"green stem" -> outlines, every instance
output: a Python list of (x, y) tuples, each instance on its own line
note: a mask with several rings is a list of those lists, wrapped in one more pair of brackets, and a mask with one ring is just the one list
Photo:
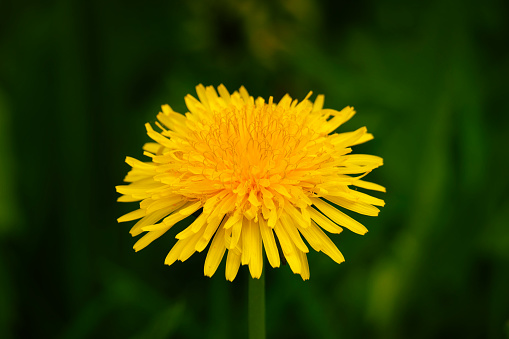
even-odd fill
[(265, 328), (265, 280), (263, 272), (259, 279), (255, 279), (249, 276), (248, 299), (248, 325), (249, 339), (266, 339)]

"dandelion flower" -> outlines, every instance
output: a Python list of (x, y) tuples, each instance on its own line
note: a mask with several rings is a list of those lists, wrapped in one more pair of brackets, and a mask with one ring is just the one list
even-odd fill
[(319, 94), (313, 104), (309, 99), (311, 93), (299, 103), (286, 94), (276, 105), (271, 96), (267, 102), (262, 98), (255, 99), (242, 87), (231, 95), (222, 84), (216, 89), (200, 85), (196, 87), (199, 100), (188, 94), (185, 100), (189, 112), (184, 115), (177, 113), (168, 105), (163, 105), (155, 123), (161, 132), (155, 131), (150, 124), (146, 124), (148, 136), (155, 142), (144, 144), (144, 154), (152, 160), (146, 163), (127, 156), (126, 161), (132, 168), (123, 181), (130, 184), (115, 187), (122, 195), (117, 201), (126, 202), (139, 201), (139, 209), (122, 216), (118, 221), (122, 222), (140, 219), (130, 231), (133, 237), (145, 233), (134, 245), (136, 252), (144, 248), (180, 222), (194, 214), (198, 216), (189, 226), (176, 235), (177, 241), (165, 259), (165, 264), (170, 265), (178, 260), (185, 261), (196, 252), (202, 252), (210, 242), (203, 273), (208, 277), (214, 274), (227, 251), (225, 279), (233, 281), (241, 265), (248, 265), (252, 278), (260, 278), (263, 267), (263, 250), (271, 267), (279, 267), (282, 262), (287, 262), (293, 272), (308, 280), (310, 275), (306, 253), (311, 249), (321, 251), (338, 263), (344, 262), (344, 257), (324, 231), (339, 234), (344, 226), (357, 234), (365, 234), (367, 230), (363, 225), (343, 212), (344, 209), (375, 217), (384, 201), (359, 191), (355, 187), (378, 191), (386, 191), (382, 186), (361, 179), (383, 163), (382, 158), (373, 155), (353, 154), (350, 147), (368, 141), (374, 137), (363, 127), (351, 132), (337, 134), (333, 132), (356, 113), (351, 106), (339, 111), (323, 108), (324, 96)]

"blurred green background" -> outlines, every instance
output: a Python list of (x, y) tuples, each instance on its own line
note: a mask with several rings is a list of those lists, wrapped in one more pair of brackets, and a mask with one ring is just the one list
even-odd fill
[(130, 168), (123, 162), (126, 155), (142, 158), (141, 145), (148, 140), (143, 124), (153, 122), (161, 104), (170, 103), (175, 110), (185, 112), (184, 98), (199, 83), (216, 86), (223, 82), (231, 92), (244, 84), (253, 96), (281, 98), (285, 92), (300, 100), (311, 90), (326, 97), (325, 107), (339, 109), (351, 104), (359, 112), (340, 131), (366, 126), (376, 139), (354, 150), (382, 156), (386, 163), (367, 177), (387, 187), (387, 194), (376, 194), (388, 203), (378, 218), (358, 217), (371, 231), (363, 237), (347, 231), (333, 238), (348, 261), (338, 265), (321, 253), (310, 252), (311, 281), (304, 282), (287, 267), (266, 270), (268, 338), (507, 338), (509, 331), (509, 154), (508, 150), (509, 2), (500, 0), (411, 2), (398, 0), (377, 1), (247, 0), (139, 2), (109, 1), (0, 1), (0, 338), (244, 338), (247, 334), (247, 269), (243, 266), (233, 284), (224, 280), (224, 261), (213, 278), (203, 277), (204, 252), (170, 267), (162, 265), (179, 226), (139, 253), (132, 251), (131, 224), (117, 224), (116, 218), (137, 206), (117, 203), (115, 188)]

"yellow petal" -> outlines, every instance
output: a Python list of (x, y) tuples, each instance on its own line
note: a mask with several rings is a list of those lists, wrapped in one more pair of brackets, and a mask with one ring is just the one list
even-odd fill
[(232, 230), (232, 236), (231, 243), (229, 249), (232, 249), (236, 247), (239, 242), (240, 236), (241, 238), (241, 232), (243, 227), (244, 218), (241, 218), (233, 225)]
[(252, 241), (251, 226), (252, 220), (248, 220), (244, 218), (241, 234), (242, 242), (242, 252), (241, 261), (242, 265), (248, 265), (251, 258), (252, 245)]
[(157, 231), (149, 232), (137, 241), (133, 247), (136, 252), (137, 252), (149, 245), (152, 242), (158, 238), (162, 235), (167, 231), (167, 229), (163, 229)]
[(142, 218), (143, 217), (146, 215), (146, 210), (142, 209), (139, 209), (128, 213), (117, 219), (117, 222), (123, 222), (130, 221)]
[(297, 223), (303, 227), (308, 227), (309, 223), (304, 219), (303, 214), (302, 214), (291, 204), (285, 204), (284, 207), (285, 212), (287, 212), (289, 217), (291, 217), (293, 222)]
[(200, 83), (197, 87), (196, 85), (196, 91), (199, 99), (202, 104), (209, 110), (210, 110), (210, 106), (208, 100), (205, 87), (201, 84)]
[(125, 162), (131, 166), (131, 167), (144, 171), (148, 171), (146, 172), (152, 173), (155, 171), (156, 167), (157, 166), (152, 163), (148, 163), (142, 162), (134, 158), (130, 157), (126, 157)]
[[(171, 214), (167, 217), (162, 220), (164, 221), (160, 223), (155, 225), (146, 226), (142, 227), (143, 232), (144, 231), (153, 231), (172, 228), (171, 227), (180, 221), (188, 217), (187, 215), (180, 214), (178, 209)], [(190, 204), (188, 203), (181, 206), (184, 208)]]
[(324, 229), (329, 232), (338, 234), (342, 232), (342, 228), (337, 225), (325, 216), (315, 209), (313, 208), (308, 208), (309, 212), (313, 221), (314, 221)]
[(160, 209), (170, 206), (176, 205), (184, 201), (182, 196), (178, 195), (174, 195), (169, 197), (156, 200), (149, 205), (146, 209), (148, 214)]
[(364, 226), (352, 218), (340, 211), (330, 205), (324, 201), (318, 198), (311, 198), (314, 205), (325, 215), (338, 224), (348, 228), (349, 229), (354, 232), (363, 235), (368, 231)]
[(143, 147), (143, 150), (150, 152), (154, 154), (158, 153), (162, 146), (161, 145), (157, 143), (149, 142), (150, 143), (145, 143)]
[(185, 96), (184, 100), (188, 109), (190, 113), (194, 114), (197, 117), (201, 119), (205, 116), (204, 113), (206, 110), (205, 106), (202, 103), (192, 96), (188, 94), (188, 95)]
[(131, 228), (130, 233), (133, 237), (138, 235), (142, 233), (145, 226), (152, 225), (156, 223), (171, 213), (176, 209), (174, 206), (171, 206), (166, 208), (158, 210), (147, 215), (140, 220)]
[(251, 257), (249, 263), (249, 270), (251, 274), (252, 278), (260, 278), (263, 268), (262, 242), (260, 234), (260, 228), (258, 223), (252, 222), (251, 221), (251, 225), (250, 229), (251, 233), (250, 240), (251, 240), (250, 247), (250, 255)]
[(193, 203), (191, 203), (180, 210), (179, 213), (184, 216), (188, 216), (195, 212), (203, 206), (202, 202), (201, 201), (197, 201)]
[(324, 95), (320, 94), (319, 96), (318, 94), (314, 102), (312, 111), (314, 111), (314, 112), (322, 110), (324, 103)]
[(182, 262), (186, 260), (193, 254), (196, 252), (196, 245), (203, 235), (204, 231), (204, 228), (203, 228), (194, 235), (188, 238), (179, 241), (185, 242), (185, 246), (183, 247), (181, 252), (178, 258)]
[(228, 91), (224, 85), (222, 84), (218, 86), (218, 91), (222, 99), (228, 104), (230, 101), (230, 95)]
[(353, 107), (348, 106), (339, 112), (334, 111), (333, 115), (335, 116), (330, 120), (326, 122), (324, 129), (327, 134), (332, 132), (338, 128), (341, 125), (347, 121), (355, 114), (355, 109), (354, 111)]
[(233, 281), (235, 278), (239, 269), (241, 256), (240, 252), (234, 249), (228, 251), (226, 266), (225, 272), (225, 276), (228, 281)]
[(271, 184), (271, 187), (274, 188), (275, 191), (288, 198), (291, 198), (291, 196), (288, 192), (285, 186), (282, 186), (284, 185), (273, 183), (275, 184)]
[(190, 238), (185, 238), (187, 239), (180, 240), (174, 245), (168, 254), (165, 259), (165, 265), (172, 265), (179, 257), (183, 249), (188, 242)]
[(290, 217), (286, 214), (282, 214), (280, 218), (281, 224), (284, 228), (286, 232), (290, 237), (291, 241), (296, 245), (298, 249), (306, 253), (310, 252), (309, 251), (308, 247), (306, 245), (303, 241), (291, 217)]
[(385, 202), (381, 199), (376, 198), (367, 194), (358, 191), (352, 190), (349, 193), (353, 196), (359, 199), (359, 201), (365, 202), (365, 203), (377, 206), (385, 206)]
[(299, 256), (301, 264), (301, 272), (300, 274), (303, 280), (309, 280), (310, 276), (310, 273), (309, 266), (306, 254), (304, 252), (297, 250), (297, 252)]
[[(338, 134), (334, 134), (330, 137), (330, 141), (333, 145), (346, 147), (358, 144), (372, 139), (372, 134), (367, 134), (367, 127), (362, 127), (352, 132), (347, 132)], [(371, 136), (371, 138), (367, 138), (367, 140), (360, 141), (366, 135)]]
[(231, 216), (230, 216), (224, 226), (225, 229), (229, 229), (230, 228), (242, 218), (242, 215), (240, 210), (238, 210)]
[(320, 243), (321, 251), (323, 252), (335, 261), (335, 262), (340, 263), (344, 261), (344, 257), (343, 256), (336, 246), (328, 236), (313, 222), (309, 228), (309, 231), (313, 237), (317, 238)]
[(260, 231), (263, 243), (268, 260), (271, 266), (275, 268), (280, 266), (280, 260), (279, 253), (274, 237), (273, 230), (266, 223), (265, 219), (264, 219), (260, 215), (259, 220)]
[(284, 228), (279, 221), (275, 224), (274, 230), (281, 246), (283, 253), (292, 271), (297, 274), (301, 274), (301, 263), (300, 258), (296, 252), (296, 249), (294, 244), (287, 233)]
[(242, 98), (246, 104), (250, 102), (251, 98), (252, 99), (254, 98), (250, 97), (248, 92), (244, 86), (241, 86), (239, 90), (240, 94)]
[(373, 190), (382, 192), (386, 192), (386, 188), (380, 185), (374, 183), (361, 180), (356, 180), (352, 182), (352, 185), (363, 188)]
[(118, 198), (117, 199), (118, 202), (133, 202), (138, 201), (144, 199), (142, 198), (136, 198), (130, 195), (123, 195)]
[(372, 155), (360, 154), (348, 154), (343, 157), (344, 163), (352, 164), (354, 165), (361, 166), (365, 166), (371, 168), (373, 168), (378, 167), (383, 165), (383, 159), (380, 157)]
[(203, 210), (205, 214), (210, 214), (213, 212), (214, 208), (228, 193), (227, 191), (223, 190), (220, 191), (220, 192), (213, 196), (207, 199), (207, 200), (203, 206)]
[[(197, 243), (195, 249), (199, 252), (203, 251), (216, 231), (217, 231), (218, 227), (223, 228), (222, 226), (220, 227), (220, 223), (224, 224), (225, 220), (221, 217), (222, 218), (217, 218), (211, 222), (209, 222), (205, 229), (203, 234), (202, 236)], [(224, 242), (224, 234), (222, 238)]]
[(198, 232), (206, 223), (207, 216), (206, 215), (202, 213), (195, 220), (195, 221), (184, 230), (176, 235), (176, 239), (184, 239)]
[(349, 200), (341, 196), (327, 196), (327, 195), (323, 197), (331, 202), (335, 203), (335, 204), (355, 212), (366, 215), (371, 216), (376, 216), (380, 213), (379, 209), (371, 205), (361, 202), (357, 202)]
[(206, 258), (204, 268), (204, 274), (210, 277), (214, 274), (218, 267), (223, 257), (226, 250), (225, 244), (224, 233), (224, 228), (220, 227), (215, 235), (213, 239)]
[(261, 206), (261, 204), (258, 199), (258, 198), (255, 194), (254, 190), (251, 190), (250, 194), (249, 195), (248, 201), (254, 206)]
[(285, 94), (278, 104), (277, 107), (280, 108), (287, 109), (289, 108), (292, 101), (292, 98), (287, 94)]
[(174, 144), (167, 138), (163, 136), (159, 133), (153, 130), (153, 129), (149, 123), (148, 122), (145, 126), (147, 131), (147, 135), (152, 139), (163, 146), (164, 146), (171, 149), (174, 148)]
[(314, 231), (309, 228), (303, 228), (299, 226), (297, 226), (299, 230), (303, 236), (309, 244), (315, 251), (320, 252), (322, 247), (322, 243), (321, 238), (316, 235)]

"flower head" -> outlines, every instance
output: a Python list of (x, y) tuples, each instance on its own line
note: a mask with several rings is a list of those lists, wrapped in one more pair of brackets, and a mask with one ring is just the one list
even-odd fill
[(175, 236), (178, 240), (165, 259), (165, 264), (170, 265), (177, 260), (184, 261), (197, 251), (201, 252), (211, 243), (205, 261), (204, 272), (208, 277), (214, 274), (227, 250), (226, 279), (233, 281), (241, 264), (248, 265), (253, 279), (261, 276), (263, 265), (263, 249), (272, 267), (279, 267), (283, 256), (293, 272), (301, 275), (305, 281), (310, 275), (306, 254), (310, 248), (323, 252), (340, 264), (345, 258), (324, 232), (341, 233), (343, 226), (358, 234), (365, 234), (367, 229), (337, 207), (376, 217), (384, 201), (351, 188), (356, 187), (384, 192), (384, 187), (360, 179), (374, 169), (382, 165), (382, 158), (370, 155), (351, 154), (351, 146), (368, 141), (374, 137), (363, 127), (353, 132), (330, 134), (356, 113), (351, 106), (339, 111), (323, 108), (324, 96), (318, 95), (314, 103), (308, 100), (311, 93), (300, 103), (286, 95), (276, 104), (271, 96), (268, 101), (250, 96), (244, 87), (230, 95), (223, 85), (218, 87), (219, 95), (214, 88), (200, 85), (196, 88), (199, 100), (189, 95), (184, 98), (189, 111), (184, 115), (175, 112), (167, 105), (163, 105), (156, 124), (162, 132), (155, 131), (150, 124), (146, 124), (148, 136), (155, 142), (145, 144), (143, 153), (152, 160), (146, 163), (127, 156), (126, 161), (132, 168), (125, 179), (128, 185), (117, 186), (117, 191), (123, 195), (117, 200), (124, 202), (140, 201), (140, 208), (119, 218), (119, 222), (140, 219), (129, 232), (134, 236), (146, 233), (133, 245), (136, 251), (141, 250), (182, 220), (194, 214), (200, 214), (189, 226)]

